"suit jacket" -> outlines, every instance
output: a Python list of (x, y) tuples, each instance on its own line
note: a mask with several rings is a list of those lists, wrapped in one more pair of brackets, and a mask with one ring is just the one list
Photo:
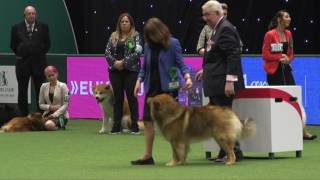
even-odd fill
[(43, 69), (46, 65), (46, 58), (45, 56), (48, 51), (50, 47), (49, 29), (47, 25), (43, 23), (36, 21), (32, 32), (28, 32), (26, 26), (25, 21), (17, 24), (12, 27), (11, 32), (11, 48), (15, 54), (17, 58), (17, 64), (25, 65), (26, 62), (31, 63), (32, 67), (35, 71), (41, 71), (43, 74)]
[[(189, 73), (189, 71), (188, 67), (184, 64), (182, 52), (182, 49), (178, 40), (174, 38), (171, 38), (170, 48), (163, 48), (160, 50), (159, 57), (158, 65), (161, 84), (161, 89), (166, 92), (173, 91), (172, 89), (169, 89), (169, 84), (171, 80), (169, 73), (171, 67), (176, 67), (180, 70), (183, 75), (187, 73)], [(151, 49), (147, 43), (146, 43), (144, 47), (144, 62), (143, 66), (140, 71), (138, 77), (139, 78), (144, 81), (144, 84), (145, 92), (148, 92), (150, 86), (151, 66)]]
[(66, 84), (58, 81), (56, 86), (54, 92), (53, 102), (50, 101), (49, 96), (50, 83), (49, 82), (45, 83), (43, 83), (40, 89), (39, 98), (39, 103), (40, 109), (46, 111), (43, 113), (43, 117), (44, 116), (50, 112), (49, 109), (50, 105), (60, 105), (61, 107), (56, 111), (52, 114), (55, 117), (59, 117), (60, 115), (64, 115), (67, 119), (69, 116), (67, 110), (69, 102), (69, 91)]
[[(265, 35), (263, 43), (262, 52), (264, 63), (264, 69), (267, 73), (268, 74), (274, 74), (278, 68), (281, 56), (282, 56), (282, 52), (272, 52), (271, 47), (274, 44), (279, 44), (280, 42), (280, 36), (276, 29), (271, 29), (273, 30), (268, 31)], [(292, 60), (294, 55), (293, 54), (293, 42), (291, 33), (289, 30), (285, 30), (285, 34), (287, 41), (289, 45), (288, 47), (287, 56), (289, 57), (290, 63)]]
[(215, 33), (212, 35), (211, 40), (213, 43), (211, 49), (207, 53), (204, 59), (203, 70), (203, 84), (204, 92), (205, 96), (218, 96), (225, 95), (225, 91), (226, 75), (237, 75), (238, 79), (239, 80), (234, 83), (235, 91), (237, 91), (244, 88), (243, 74), (241, 62), (241, 50), (239, 34), (237, 32), (234, 26), (225, 18), (222, 18), (215, 28)]

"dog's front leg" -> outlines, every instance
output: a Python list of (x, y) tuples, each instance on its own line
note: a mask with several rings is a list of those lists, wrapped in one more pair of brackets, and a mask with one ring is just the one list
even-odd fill
[(100, 134), (102, 134), (106, 133), (106, 125), (105, 127), (106, 121), (106, 117), (104, 116), (102, 120), (102, 125), (100, 130), (99, 131)]
[(176, 149), (177, 143), (175, 142), (170, 142), (172, 150), (172, 158), (168, 163), (167, 161), (166, 166), (173, 166), (177, 165), (178, 161), (179, 161)]
[(181, 165), (185, 164), (186, 159), (188, 151), (189, 151), (189, 144), (187, 142), (181, 141), (179, 142), (177, 142), (176, 149), (177, 155), (179, 160), (177, 164), (181, 164)]

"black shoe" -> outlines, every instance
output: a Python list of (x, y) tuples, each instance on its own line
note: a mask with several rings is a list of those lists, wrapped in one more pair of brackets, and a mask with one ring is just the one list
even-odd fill
[(120, 134), (121, 132), (120, 128), (115, 128), (113, 127), (110, 133), (111, 134)]
[(225, 156), (221, 158), (216, 157), (218, 158), (215, 158), (214, 162), (220, 163), (224, 163), (227, 159), (227, 156)]
[(129, 134), (137, 135), (141, 134), (138, 127), (133, 127), (130, 129), (131, 133)]
[(138, 130), (136, 131), (131, 131), (130, 135), (131, 134), (134, 135), (138, 135), (142, 133)]
[(310, 135), (312, 136), (307, 136), (303, 137), (303, 140), (313, 140), (317, 138), (317, 135)]
[(149, 158), (144, 160), (140, 159), (132, 161), (131, 162), (132, 165), (154, 165), (155, 164), (153, 158), (151, 157)]
[(226, 154), (224, 150), (222, 149), (220, 149), (220, 150), (217, 157), (210, 158), (208, 159), (209, 161), (222, 162), (220, 161), (226, 157)]
[(244, 159), (243, 152), (240, 150), (239, 149), (236, 153), (235, 151), (236, 161), (240, 161)]

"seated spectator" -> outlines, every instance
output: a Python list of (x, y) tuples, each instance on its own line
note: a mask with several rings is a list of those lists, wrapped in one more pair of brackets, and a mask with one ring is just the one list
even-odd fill
[(40, 109), (44, 111), (43, 116), (46, 121), (45, 126), (47, 130), (52, 130), (65, 129), (68, 119), (68, 114), (67, 110), (69, 101), (69, 91), (66, 84), (62, 82), (58, 81), (58, 70), (53, 66), (47, 66), (44, 71), (46, 77), (48, 82), (42, 84), (39, 95), (39, 103)]

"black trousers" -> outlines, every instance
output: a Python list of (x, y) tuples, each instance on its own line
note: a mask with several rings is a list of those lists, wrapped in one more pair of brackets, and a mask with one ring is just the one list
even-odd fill
[(138, 117), (138, 103), (137, 99), (134, 95), (134, 90), (135, 84), (137, 80), (138, 72), (129, 71), (129, 70), (118, 71), (114, 70), (116, 71), (109, 71), (109, 77), (113, 90), (115, 99), (114, 110), (114, 124), (113, 129), (121, 129), (121, 120), (123, 116), (124, 91), (126, 94), (131, 114), (132, 128), (138, 127), (137, 123)]
[(284, 64), (280, 63), (278, 67), (278, 68), (274, 74), (267, 74), (267, 81), (269, 85), (296, 85), (294, 78), (292, 74), (292, 69), (290, 65), (286, 64)]
[(44, 65), (41, 65), (41, 67), (38, 63), (35, 68), (34, 64), (31, 59), (18, 59), (15, 67), (16, 75), (18, 83), (18, 103), (22, 116), (25, 116), (29, 114), (28, 101), (28, 87), (30, 76), (31, 78), (35, 88), (36, 99), (37, 109), (38, 112), (41, 112), (39, 105), (39, 94), (41, 85), (45, 82), (46, 79), (44, 75), (44, 69), (46, 66), (46, 62), (44, 63), (40, 63)]
[[(224, 106), (232, 108), (233, 97), (227, 97), (223, 95), (219, 96), (209, 97), (209, 102), (211, 105)], [(240, 143), (237, 141), (235, 144), (234, 150), (235, 154), (237, 154), (241, 151), (240, 147)], [(226, 152), (222, 149), (220, 147), (220, 151), (218, 157), (221, 158), (225, 156), (226, 154)]]

